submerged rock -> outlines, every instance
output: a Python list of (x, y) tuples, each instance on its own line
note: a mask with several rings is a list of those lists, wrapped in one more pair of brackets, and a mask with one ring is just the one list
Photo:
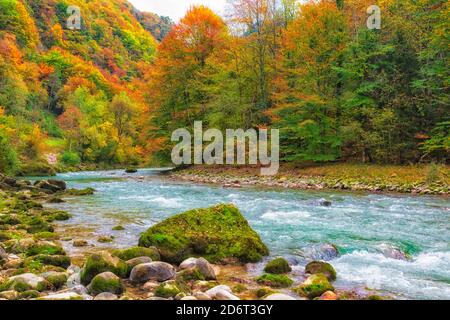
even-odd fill
[(213, 208), (192, 210), (172, 217), (152, 227), (141, 236), (139, 242), (140, 246), (148, 247), (155, 246), (160, 250), (162, 260), (173, 263), (179, 263), (192, 256), (203, 257), (214, 263), (233, 260), (244, 263), (251, 262), (257, 262), (270, 253), (256, 232), (251, 228), (246, 220), (234, 205), (220, 205)]
[(399, 249), (391, 246), (385, 245), (381, 245), (380, 248), (384, 256), (391, 259), (401, 260), (406, 261), (410, 260), (410, 256), (405, 253)]

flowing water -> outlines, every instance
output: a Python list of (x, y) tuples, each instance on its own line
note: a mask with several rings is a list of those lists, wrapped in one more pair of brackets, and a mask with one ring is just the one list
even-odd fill
[[(124, 247), (136, 245), (140, 234), (150, 226), (170, 216), (190, 209), (207, 207), (222, 203), (233, 203), (238, 206), (251, 225), (260, 235), (271, 251), (273, 256), (284, 256), (302, 266), (312, 259), (324, 258), (320, 249), (324, 244), (333, 244), (338, 247), (341, 255), (331, 261), (338, 274), (337, 287), (357, 286), (380, 290), (397, 298), (420, 299), (450, 299), (450, 204), (447, 198), (401, 195), (368, 194), (280, 190), (254, 188), (228, 189), (220, 187), (173, 182), (159, 176), (156, 168), (139, 171), (141, 180), (120, 171), (88, 172), (61, 174), (57, 178), (67, 181), (70, 187), (79, 188), (94, 187), (97, 191), (94, 196), (73, 198), (58, 207), (72, 212), (75, 216), (66, 224), (93, 226), (97, 235), (112, 235), (112, 226), (125, 225), (126, 231), (115, 233), (114, 245)], [(387, 253), (397, 249), (406, 253), (410, 258), (406, 260), (389, 258)], [(324, 207), (319, 204), (324, 200), (332, 201), (332, 207)]]

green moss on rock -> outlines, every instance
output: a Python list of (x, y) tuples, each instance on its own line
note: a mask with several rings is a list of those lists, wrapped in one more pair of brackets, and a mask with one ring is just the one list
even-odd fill
[(52, 266), (59, 267), (66, 269), (71, 265), (71, 260), (68, 256), (62, 255), (54, 255), (41, 254), (31, 257), (26, 260), (25, 265), (27, 265), (31, 262), (33, 261), (41, 263), (43, 265), (48, 265)]
[(55, 244), (47, 242), (43, 243), (39, 243), (35, 245), (32, 246), (26, 250), (26, 255), (30, 257), (30, 256), (34, 256), (42, 254), (45, 255), (66, 255), (66, 254), (63, 248)]
[(101, 293), (107, 292), (115, 294), (120, 294), (124, 292), (124, 287), (121, 280), (118, 276), (111, 272), (105, 272), (95, 276), (89, 286), (89, 290), (92, 294), (97, 295)]
[(161, 258), (158, 249), (154, 247), (148, 247), (150, 248), (142, 247), (131, 247), (131, 248), (120, 250), (114, 250), (113, 255), (125, 261), (127, 261), (135, 258), (144, 257), (148, 257), (152, 259), (152, 261), (159, 261)]
[(19, 300), (35, 299), (39, 297), (40, 295), (40, 293), (38, 291), (34, 290), (29, 290), (27, 291), (21, 292), (18, 297)]
[(206, 209), (198, 209), (179, 214), (152, 227), (140, 236), (139, 245), (145, 247), (156, 246), (160, 252), (162, 260), (173, 263), (180, 263), (187, 258), (201, 256), (214, 263), (234, 260), (245, 263), (261, 261), (263, 256), (267, 256), (269, 252), (257, 233), (251, 228), (246, 220), (234, 205), (220, 205)]
[(289, 287), (293, 284), (293, 280), (288, 277), (288, 276), (284, 275), (268, 274), (264, 274), (256, 279), (257, 283), (263, 285), (275, 288), (285, 288)]
[(66, 283), (68, 278), (66, 273), (52, 271), (41, 275), (41, 276), (49, 282), (53, 287), (53, 288), (58, 289), (62, 288)]
[(275, 293), (275, 291), (270, 288), (261, 288), (256, 291), (256, 296), (261, 299), (271, 294)]
[(66, 192), (67, 195), (78, 196), (85, 196), (92, 195), (95, 193), (95, 189), (91, 188), (88, 188), (80, 190), (76, 189), (68, 189)]
[(163, 283), (158, 286), (155, 291), (155, 296), (163, 298), (170, 298), (174, 297), (180, 293), (181, 291), (178, 287), (176, 283), (173, 281), (169, 281), (164, 283)]
[(322, 274), (314, 274), (308, 278), (298, 289), (298, 293), (303, 296), (310, 298), (308, 299), (313, 299), (320, 296), (324, 293), (328, 291), (334, 291), (334, 287), (330, 283), (326, 275)]
[(121, 278), (126, 278), (128, 271), (128, 267), (126, 263), (117, 257), (112, 256), (109, 252), (104, 251), (92, 255), (88, 257), (86, 263), (85, 263), (81, 273), (81, 280), (82, 284), (86, 285), (90, 283), (95, 276), (101, 273), (106, 272), (111, 272), (115, 274)]
[(267, 263), (264, 270), (266, 273), (277, 274), (283, 274), (291, 272), (292, 270), (287, 261), (283, 258), (277, 258)]
[(330, 281), (335, 281), (337, 277), (336, 272), (334, 268), (331, 264), (325, 262), (319, 261), (314, 261), (310, 263), (305, 267), (305, 273), (312, 274), (321, 274), (325, 275), (328, 279)]

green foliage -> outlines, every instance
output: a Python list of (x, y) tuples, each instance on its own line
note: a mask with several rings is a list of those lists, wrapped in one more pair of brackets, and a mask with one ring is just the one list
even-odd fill
[(16, 152), (11, 145), (8, 138), (1, 133), (0, 134), (0, 172), (7, 174), (7, 175), (14, 174), (18, 168), (19, 163), (18, 158)]
[(69, 151), (65, 151), (61, 156), (61, 161), (65, 164), (69, 166), (77, 166), (81, 163), (81, 159), (78, 153)]

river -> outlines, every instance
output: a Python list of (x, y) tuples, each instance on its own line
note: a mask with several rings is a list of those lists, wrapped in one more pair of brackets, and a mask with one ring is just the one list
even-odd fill
[[(217, 186), (197, 185), (171, 181), (159, 175), (157, 169), (139, 170), (138, 176), (128, 175), (120, 171), (86, 172), (60, 174), (56, 177), (68, 182), (69, 187), (78, 188), (94, 187), (97, 191), (94, 196), (69, 198), (66, 203), (55, 206), (73, 213), (74, 218), (64, 224), (68, 226), (91, 226), (95, 235), (115, 235), (114, 246), (125, 247), (136, 245), (140, 234), (150, 226), (170, 216), (190, 209), (207, 207), (222, 203), (233, 203), (238, 206), (251, 225), (260, 235), (271, 251), (273, 256), (283, 256), (298, 263), (298, 268), (303, 267), (308, 260), (321, 258), (319, 248), (325, 244), (334, 244), (339, 248), (341, 255), (329, 262), (336, 268), (338, 276), (336, 286), (348, 287), (357, 286), (375, 289), (399, 299), (450, 299), (450, 204), (447, 198), (421, 196), (282, 190), (251, 188), (228, 189)], [(387, 257), (385, 253), (393, 248), (400, 249), (411, 257), (407, 260), (400, 260)], [(125, 231), (113, 232), (112, 227), (123, 224)], [(319, 205), (322, 200), (332, 201), (331, 208)]]

